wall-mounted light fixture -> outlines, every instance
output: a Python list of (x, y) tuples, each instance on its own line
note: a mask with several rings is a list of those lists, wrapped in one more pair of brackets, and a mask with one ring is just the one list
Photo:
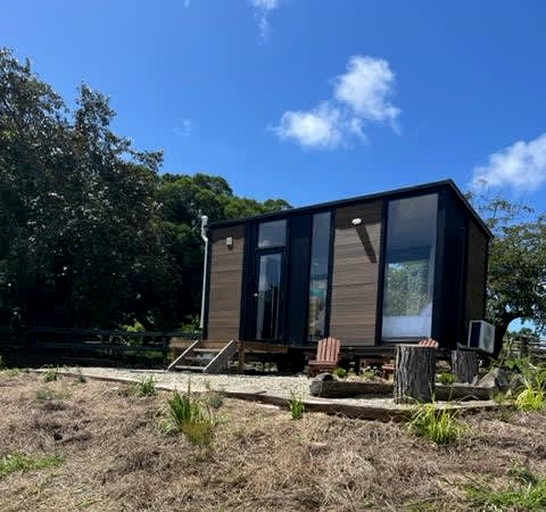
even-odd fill
[(353, 218), (351, 222), (353, 226), (358, 226), (362, 224), (362, 219), (360, 218)]
[(233, 237), (226, 237), (226, 246), (228, 249), (232, 249), (233, 247)]

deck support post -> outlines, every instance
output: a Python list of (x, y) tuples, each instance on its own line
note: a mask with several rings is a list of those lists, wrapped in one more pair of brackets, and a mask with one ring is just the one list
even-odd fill
[(436, 355), (437, 349), (433, 347), (411, 344), (399, 344), (395, 346), (395, 355), (396, 361), (395, 365), (394, 390), (394, 402), (399, 403), (431, 402), (433, 396), (435, 387)]
[(244, 342), (239, 340), (238, 345), (238, 358), (237, 371), (240, 375), (244, 373), (245, 365), (245, 353)]

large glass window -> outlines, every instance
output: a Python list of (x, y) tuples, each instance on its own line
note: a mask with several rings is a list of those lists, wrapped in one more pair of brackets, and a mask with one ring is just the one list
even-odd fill
[(414, 338), (427, 337), (431, 335), (433, 301), (435, 255), (437, 228), (437, 208), (438, 198), (436, 194), (391, 201), (388, 207), (388, 221), (386, 239), (385, 272), (382, 329), (382, 340), (389, 341), (404, 338)]
[(282, 247), (286, 245), (286, 219), (282, 220), (261, 223), (259, 226), (258, 243), (258, 248), (265, 248)]
[(313, 215), (313, 225), (311, 251), (309, 297), (308, 334), (310, 340), (317, 340), (324, 337), (326, 305), (328, 282), (328, 277), (330, 246), (330, 221), (331, 217), (330, 212), (326, 212)]

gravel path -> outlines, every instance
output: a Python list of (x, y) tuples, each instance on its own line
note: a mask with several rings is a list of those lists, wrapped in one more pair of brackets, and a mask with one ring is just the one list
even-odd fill
[(67, 368), (66, 371), (73, 372), (80, 371), (85, 375), (90, 377), (118, 379), (123, 380), (139, 380), (147, 375), (152, 376), (156, 379), (158, 386), (185, 391), (190, 384), (192, 390), (198, 392), (209, 390), (249, 393), (264, 393), (288, 397), (292, 392), (302, 397), (310, 397), (309, 392), (310, 379), (305, 376), (275, 376), (271, 375), (257, 376), (225, 374), (207, 374), (158, 371), (150, 370), (135, 370), (97, 367), (90, 368)]

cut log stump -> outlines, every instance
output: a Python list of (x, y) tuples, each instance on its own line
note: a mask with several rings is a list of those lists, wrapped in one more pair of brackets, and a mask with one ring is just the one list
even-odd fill
[(394, 399), (396, 403), (430, 402), (434, 394), (435, 384), (436, 357), (437, 351), (435, 347), (411, 344), (400, 344), (395, 346), (396, 368), (394, 382)]
[(465, 383), (472, 382), (474, 378), (478, 375), (479, 368), (477, 352), (469, 350), (455, 350), (451, 352), (452, 373), (456, 376), (458, 382)]

